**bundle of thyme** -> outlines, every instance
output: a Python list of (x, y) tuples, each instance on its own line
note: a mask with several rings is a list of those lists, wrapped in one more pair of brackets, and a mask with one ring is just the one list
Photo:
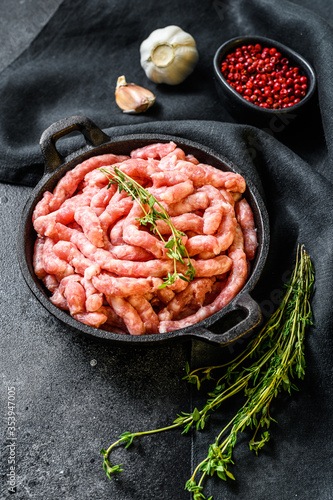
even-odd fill
[[(144, 213), (144, 217), (138, 219), (141, 224), (148, 227), (155, 234), (157, 234), (165, 246), (168, 249), (167, 256), (174, 261), (174, 270), (173, 275), (169, 272), (162, 285), (158, 288), (163, 288), (174, 283), (179, 278), (188, 282), (194, 278), (195, 270), (192, 264), (182, 238), (186, 236), (184, 233), (176, 229), (168, 213), (160, 202), (150, 193), (131, 177), (116, 167), (112, 167), (112, 172), (105, 168), (98, 168), (109, 180), (108, 188), (113, 184), (117, 184), (120, 193), (123, 191), (129, 195), (133, 201), (136, 200)], [(158, 228), (156, 222), (158, 220), (163, 220), (167, 223), (171, 230), (171, 236), (166, 242)], [(177, 261), (184, 264), (183, 257), (187, 257), (188, 261), (187, 265), (188, 269), (185, 274), (177, 273)]]
[(113, 448), (121, 444), (128, 448), (136, 437), (161, 432), (183, 426), (183, 433), (187, 433), (192, 428), (203, 429), (210, 414), (229, 398), (236, 394), (242, 392), (245, 398), (245, 402), (235, 415), (223, 428), (213, 443), (209, 445), (207, 456), (198, 464), (189, 480), (185, 483), (185, 489), (193, 493), (193, 500), (206, 500), (203, 490), (204, 479), (215, 474), (223, 480), (235, 479), (228, 465), (233, 464), (232, 455), (238, 434), (248, 427), (255, 430), (248, 446), (257, 453), (268, 441), (270, 437), (269, 429), (271, 422), (276, 422), (270, 414), (271, 401), (282, 391), (298, 390), (293, 381), (294, 378), (303, 379), (305, 374), (304, 341), (306, 326), (312, 324), (311, 317), (310, 297), (314, 281), (314, 272), (310, 258), (302, 247), (298, 248), (295, 266), (290, 280), (286, 285), (286, 291), (280, 305), (253, 340), (249, 343), (244, 351), (231, 361), (223, 365), (204, 367), (191, 371), (187, 364), (185, 378), (188, 382), (196, 384), (199, 390), (203, 381), (213, 379), (213, 373), (222, 371), (213, 391), (208, 393), (208, 398), (202, 410), (195, 408), (192, 413), (182, 412), (170, 426), (153, 430), (140, 432), (125, 432), (106, 450), (100, 450), (104, 457), (103, 468), (110, 479), (114, 473), (122, 471), (121, 465), (112, 465), (108, 457)]

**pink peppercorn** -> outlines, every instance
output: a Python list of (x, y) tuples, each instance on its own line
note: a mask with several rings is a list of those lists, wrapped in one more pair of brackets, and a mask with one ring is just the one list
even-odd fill
[(250, 44), (239, 47), (232, 54), (228, 54), (221, 64), (221, 72), (228, 82), (243, 98), (252, 103), (263, 108), (276, 110), (292, 106), (302, 100), (308, 91), (307, 77), (301, 74), (299, 68), (292, 66), (288, 58), (283, 56), (276, 48), (262, 47), (259, 43), (254, 45)]

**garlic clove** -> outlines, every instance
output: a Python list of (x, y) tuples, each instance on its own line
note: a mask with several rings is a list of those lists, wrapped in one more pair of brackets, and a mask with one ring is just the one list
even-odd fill
[(155, 103), (155, 97), (153, 93), (147, 89), (143, 87), (130, 83), (126, 82), (125, 76), (120, 76), (117, 81), (115, 92), (115, 98), (117, 105), (121, 108), (124, 113), (133, 114), (144, 112)]

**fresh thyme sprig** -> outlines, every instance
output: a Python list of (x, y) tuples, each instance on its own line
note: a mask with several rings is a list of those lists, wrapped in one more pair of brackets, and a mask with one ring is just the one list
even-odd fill
[[(140, 224), (148, 227), (155, 234), (157, 234), (168, 250), (167, 255), (174, 263), (174, 272), (168, 274), (163, 283), (159, 288), (163, 288), (174, 283), (179, 278), (188, 282), (194, 279), (195, 274), (195, 270), (192, 264), (182, 238), (186, 236), (184, 233), (176, 229), (168, 213), (160, 202), (150, 193), (131, 177), (116, 167), (112, 167), (112, 172), (105, 168), (98, 169), (109, 178), (108, 189), (113, 184), (117, 184), (120, 192), (124, 191), (130, 196), (133, 201), (136, 199), (145, 215), (139, 219)], [(171, 229), (171, 237), (166, 241), (158, 229), (156, 221), (160, 219), (165, 221)], [(184, 257), (188, 258), (187, 268), (189, 269), (183, 274), (177, 272), (177, 262), (184, 264)], [(155, 208), (156, 204), (159, 209)]]
[(292, 276), (286, 286), (287, 290), (280, 305), (253, 340), (248, 345), (244, 351), (231, 361), (222, 365), (204, 367), (191, 371), (187, 363), (185, 379), (199, 388), (204, 380), (213, 379), (212, 373), (224, 370), (216, 382), (214, 390), (208, 393), (208, 398), (202, 410), (195, 408), (192, 413), (182, 412), (170, 426), (158, 429), (136, 433), (126, 432), (106, 450), (100, 451), (104, 456), (103, 467), (107, 469), (108, 478), (111, 478), (113, 470), (119, 472), (120, 465), (112, 466), (108, 458), (112, 449), (119, 444), (131, 445), (135, 437), (161, 432), (183, 426), (183, 433), (187, 433), (192, 428), (203, 429), (211, 413), (220, 407), (222, 403), (234, 395), (243, 392), (245, 402), (235, 415), (223, 428), (213, 443), (209, 445), (207, 456), (198, 464), (189, 480), (185, 483), (185, 489), (191, 492), (194, 500), (205, 500), (203, 485), (205, 478), (216, 475), (222, 480), (235, 479), (228, 467), (233, 464), (232, 455), (239, 433), (249, 427), (254, 430), (248, 446), (257, 453), (270, 439), (269, 427), (272, 422), (276, 422), (270, 413), (271, 402), (282, 391), (286, 391), (290, 394), (292, 389), (297, 390), (292, 378), (303, 379), (305, 374), (304, 339), (306, 326), (312, 324), (311, 317), (310, 297), (314, 281), (314, 272), (310, 258), (302, 246), (297, 252), (296, 262)]

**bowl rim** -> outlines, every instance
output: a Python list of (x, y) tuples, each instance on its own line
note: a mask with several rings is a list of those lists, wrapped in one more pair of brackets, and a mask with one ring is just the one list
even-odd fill
[[(267, 37), (256, 35), (249, 35), (230, 38), (221, 44), (216, 51), (213, 60), (214, 73), (220, 83), (228, 93), (240, 103), (251, 111), (255, 111), (259, 114), (266, 115), (287, 114), (301, 109), (312, 97), (316, 89), (317, 80), (315, 72), (312, 66), (305, 57), (300, 54), (286, 45), (276, 40)], [(271, 47), (275, 46), (282, 53), (296, 61), (308, 78), (309, 88), (305, 97), (299, 102), (288, 108), (276, 109), (278, 110), (259, 107), (243, 98), (236, 90), (232, 88), (223, 76), (220, 69), (220, 65), (223, 57), (228, 53), (237, 47), (252, 42), (271, 44)]]

